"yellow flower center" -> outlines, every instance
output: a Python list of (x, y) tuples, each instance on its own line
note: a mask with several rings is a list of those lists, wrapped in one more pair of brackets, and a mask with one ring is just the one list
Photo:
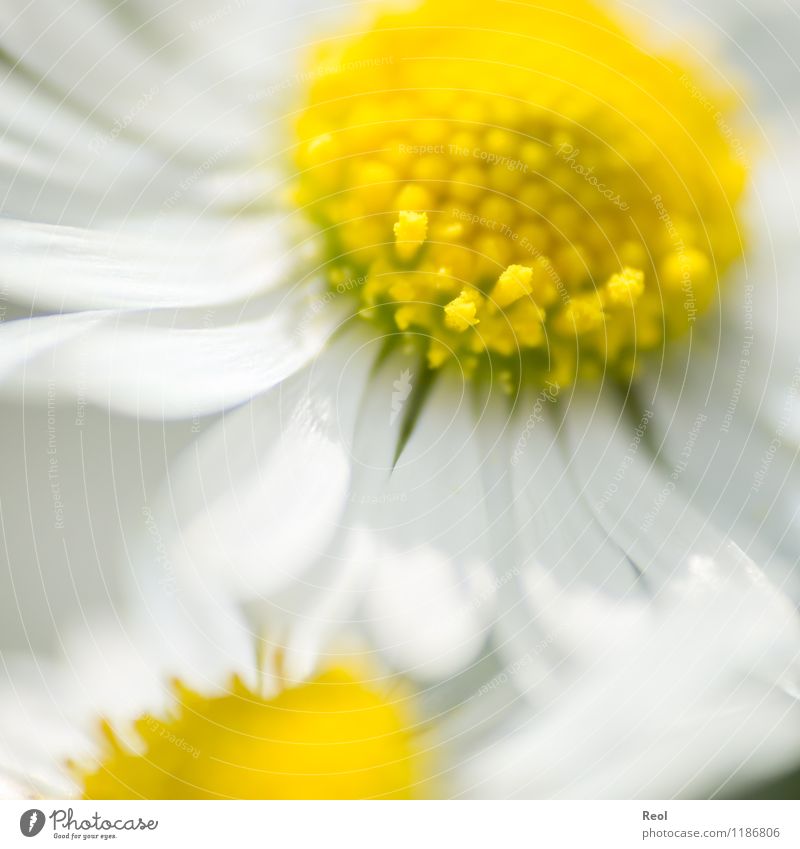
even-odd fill
[(98, 762), (91, 767), (72, 765), (87, 799), (210, 799), (214, 798), (277, 799), (411, 798), (419, 792), (422, 769), (405, 701), (391, 700), (342, 669), (335, 669), (267, 700), (234, 679), (228, 693), (208, 698), (175, 682), (176, 704), (168, 716), (143, 715), (134, 722), (135, 739), (127, 746), (106, 721), (101, 724), (106, 745)]
[(361, 316), (405, 337), (423, 339), (431, 369), (456, 358), (468, 373), (489, 365), (503, 374), (570, 382), (576, 374), (630, 373), (639, 352), (659, 348), (666, 338), (683, 333), (714, 300), (720, 275), (743, 251), (734, 207), (744, 189), (745, 167), (736, 157), (719, 111), (731, 105), (732, 93), (700, 89), (679, 61), (644, 49), (639, 38), (587, 0), (537, 0), (533, 2), (430, 0), (411, 10), (384, 14), (369, 29), (325, 44), (311, 73), (308, 98), (297, 120), (298, 200), (320, 226), (328, 241), (330, 283), (336, 293), (356, 293)]

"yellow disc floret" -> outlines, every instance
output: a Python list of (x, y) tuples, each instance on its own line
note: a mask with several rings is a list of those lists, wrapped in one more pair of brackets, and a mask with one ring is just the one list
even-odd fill
[(579, 371), (628, 373), (639, 352), (659, 348), (667, 338), (683, 333), (715, 299), (721, 274), (743, 252), (735, 209), (745, 184), (745, 170), (717, 116), (734, 101), (731, 92), (699, 87), (693, 72), (674, 58), (646, 48), (643, 37), (588, 0), (538, 0), (531, 2), (428, 0), (413, 8), (385, 14), (355, 34), (324, 45), (297, 126), (298, 199), (327, 235), (332, 286), (346, 279), (363, 281), (344, 288), (360, 300), (358, 312), (390, 332), (425, 340), (428, 364), (435, 369), (456, 358), (467, 372), (497, 363), (521, 378), (570, 380)]
[(135, 723), (133, 740), (127, 745), (106, 721), (102, 724), (106, 750), (94, 767), (73, 765), (87, 799), (147, 798), (152, 799), (306, 799), (411, 798), (418, 792), (421, 770), (406, 702), (395, 692), (392, 700), (343, 669), (333, 669), (267, 700), (235, 679), (227, 693), (208, 698), (177, 683), (175, 708), (166, 716), (143, 715)]
[(426, 239), (428, 225), (427, 212), (401, 211), (398, 222), (394, 226), (394, 232), (396, 239), (396, 252), (399, 259), (405, 261), (412, 260)]

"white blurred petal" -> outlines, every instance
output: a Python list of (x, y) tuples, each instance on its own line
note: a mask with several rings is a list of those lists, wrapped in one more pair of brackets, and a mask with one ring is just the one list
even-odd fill
[(488, 618), (485, 611), (479, 611), (481, 586), (487, 585), (480, 574), (480, 565), (476, 564), (477, 577), (461, 572), (442, 552), (435, 549), (417, 551), (414, 556), (393, 554), (390, 550), (381, 556), (381, 548), (377, 546), (372, 583), (367, 602), (368, 624), (374, 644), (396, 668), (418, 679), (429, 681), (445, 680), (466, 667), (477, 658), (488, 634)]
[(263, 216), (247, 222), (224, 218), (189, 219), (173, 216), (146, 224), (123, 221), (116, 229), (96, 230), (18, 221), (0, 221), (0, 250), (5, 258), (0, 271), (0, 285), (8, 298), (38, 310), (97, 309), (107, 307), (147, 308), (168, 307), (212, 307), (296, 283), (298, 264), (309, 251), (293, 243), (289, 227), (276, 216)]
[[(169, 480), (169, 503), (164, 503), (159, 521), (165, 526), (175, 520), (174, 538), (166, 540), (171, 556), (188, 581), (213, 592), (224, 591), (237, 601), (257, 603), (264, 595), (296, 585), (302, 589), (304, 571), (325, 551), (337, 531), (346, 502), (351, 469), (346, 447), (370, 365), (368, 358), (355, 362), (347, 356), (351, 341), (346, 338), (329, 349), (326, 356), (273, 391), (226, 416), (182, 456)], [(339, 383), (344, 362), (353, 362), (346, 385)]]
[[(685, 580), (671, 586), (659, 604), (626, 609), (634, 615), (620, 617), (620, 603), (586, 589), (579, 593), (562, 593), (548, 576), (540, 575), (529, 583), (530, 603), (560, 628), (575, 633), (560, 645), (567, 658), (578, 652), (569, 683), (551, 704), (522, 718), (517, 728), (471, 761), (458, 778), (466, 795), (589, 798), (660, 798), (673, 795), (694, 796), (720, 791), (732, 792), (743, 782), (790, 767), (800, 752), (800, 736), (797, 732), (800, 707), (795, 689), (800, 663), (800, 621), (793, 607), (737, 549), (728, 547), (715, 555), (692, 557)], [(535, 705), (538, 687), (533, 681), (525, 696)]]
[[(0, 42), (11, 63), (11, 86), (3, 89), (8, 125), (0, 151), (10, 186), (5, 212), (16, 217), (76, 225), (90, 224), (121, 208), (126, 215), (158, 211), (176, 189), (204, 208), (213, 195), (206, 190), (233, 180), (235, 174), (249, 173), (248, 183), (239, 183), (242, 202), (264, 196), (264, 161), (284, 148), (287, 134), (282, 131), (286, 103), (271, 90), (284, 91), (283, 82), (296, 80), (314, 35), (325, 24), (343, 17), (343, 11), (323, 2), (303, 2), (282, 13), (269, 4), (249, 3), (221, 5), (213, 0), (183, 0), (167, 5), (150, 2), (104, 7), (91, 0), (77, 0), (66, 5), (50, 0), (11, 3)], [(45, 184), (30, 194), (30, 177), (37, 169), (46, 175)], [(64, 191), (62, 175), (68, 175), (72, 192)]]
[(319, 352), (338, 323), (338, 314), (332, 311), (316, 315), (313, 322), (299, 324), (300, 310), (287, 304), (266, 318), (217, 327), (171, 325), (166, 314), (151, 313), (87, 312), (19, 320), (0, 327), (0, 337), (8, 337), (5, 360), (0, 366), (6, 388), (30, 394), (58, 391), (109, 409), (147, 417), (167, 418), (201, 416), (234, 406), (274, 386), (297, 371)]
[[(650, 409), (637, 410), (632, 417), (621, 410), (621, 399), (612, 387), (596, 388), (589, 386), (576, 389), (563, 420), (564, 454), (570, 457), (570, 466), (580, 492), (600, 525), (640, 573), (642, 585), (655, 597), (669, 582), (682, 576), (689, 558), (699, 550), (713, 554), (725, 546), (729, 539), (685, 497), (679, 485), (680, 471), (665, 468), (652, 456), (647, 434), (653, 414)], [(703, 463), (703, 457), (690, 457), (687, 461)]]
[[(403, 450), (394, 464), (394, 455), (402, 427), (404, 408), (393, 417), (393, 395), (403, 373), (408, 371), (412, 385), (425, 376), (419, 363), (400, 354), (385, 362), (373, 378), (354, 447), (357, 469), (347, 524), (364, 533), (366, 544), (371, 547), (371, 584), (365, 596), (364, 617), (371, 641), (400, 671), (424, 680), (449, 677), (475, 660), (486, 640), (493, 611), (489, 558), (481, 448), (477, 430), (480, 425), (462, 377), (453, 369), (437, 375)], [(410, 394), (400, 404), (412, 404)], [(385, 432), (392, 434), (392, 439), (380, 439)]]

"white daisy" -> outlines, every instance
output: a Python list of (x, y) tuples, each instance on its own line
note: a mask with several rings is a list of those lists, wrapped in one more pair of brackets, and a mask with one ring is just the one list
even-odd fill
[(741, 794), (762, 776), (785, 771), (800, 754), (797, 732), (800, 674), (800, 622), (793, 607), (740, 552), (730, 549), (717, 561), (693, 558), (688, 581), (673, 584), (657, 605), (642, 602), (610, 603), (590, 591), (568, 592), (543, 573), (528, 574), (516, 584), (517, 598), (528, 614), (526, 630), (511, 634), (496, 656), (439, 685), (420, 690), (381, 667), (380, 656), (353, 627), (334, 638), (304, 681), (286, 683), (280, 654), (265, 654), (257, 676), (241, 629), (198, 626), (186, 607), (112, 622), (90, 622), (66, 641), (61, 661), (6, 657), (0, 694), (0, 775), (5, 795), (105, 798), (267, 798), (420, 797), (652, 798)]
[[(699, 355), (694, 319), (716, 302), (717, 280), (742, 252), (736, 210), (745, 170), (728, 129), (715, 116), (731, 93), (651, 57), (594, 7), (578, 2), (567, 8), (515, 8), (513, 26), (487, 28), (509, 12), (486, 3), (452, 27), (448, 2), (374, 22), (309, 5), (283, 20), (269, 9), (180, 6), (102, 14), (82, 4), (50, 13), (46, 3), (25, 6), (5, 30), (6, 52), (16, 62), (7, 79), (5, 168), (11, 178), (5, 204), (3, 290), (15, 316), (50, 313), (4, 324), (3, 373), (30, 398), (52, 385), (104, 406), (160, 420), (226, 411), (174, 469), (157, 517), (159, 544), (184, 583), (241, 606), (269, 643), (284, 646), (286, 677), (304, 680), (333, 633), (356, 618), (393, 668), (426, 682), (457, 674), (528, 618), (520, 598), (511, 592), (536, 566), (554, 574), (566, 589), (589, 584), (613, 603), (656, 599), (687, 574), (697, 553), (715, 558), (738, 533), (741, 505), (722, 505), (714, 528), (707, 515), (720, 499), (712, 479), (696, 510), (693, 483), (717, 454), (701, 447), (711, 413), (685, 399), (706, 391), (712, 374), (737, 375)], [(669, 386), (654, 353), (631, 393), (625, 375), (660, 345), (665, 331), (690, 331), (691, 374)], [(769, 573), (796, 594), (784, 520), (760, 536)], [(302, 57), (334, 25), (346, 34), (312, 65)], [(682, 409), (668, 441), (653, 433), (675, 421), (668, 411)], [(758, 284), (779, 297), (774, 273)], [(296, 118), (296, 136), (285, 131), (286, 115)], [(769, 385), (772, 358), (757, 373)], [(736, 420), (753, 422), (743, 403)]]

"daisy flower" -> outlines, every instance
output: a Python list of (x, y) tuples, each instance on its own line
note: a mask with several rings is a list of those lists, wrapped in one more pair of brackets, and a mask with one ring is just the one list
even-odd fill
[(568, 593), (544, 572), (529, 572), (517, 588), (537, 635), (527, 634), (506, 645), (500, 666), (486, 662), (433, 687), (421, 688), (382, 665), (381, 656), (352, 625), (330, 642), (306, 680), (286, 682), (281, 653), (266, 652), (257, 671), (241, 627), (226, 630), (187, 616), (187, 606), (164, 608), (161, 596), (147, 615), (85, 624), (65, 640), (62, 659), (5, 656), (0, 684), (0, 785), (8, 796), (108, 799), (552, 797), (567, 798), (652, 798), (741, 794), (762, 776), (785, 770), (800, 753), (797, 734), (800, 626), (794, 607), (742, 553), (731, 547), (716, 559), (694, 557), (686, 581), (675, 582), (656, 605), (640, 600), (618, 605), (590, 592)]
[[(539, 568), (556, 576), (565, 593), (592, 588), (601, 604), (649, 604), (686, 579), (696, 556), (717, 557), (736, 533), (742, 505), (718, 504), (713, 479), (695, 503), (693, 481), (718, 454), (701, 448), (710, 418), (723, 410), (684, 403), (717, 372), (735, 381), (738, 367), (714, 348), (726, 284), (734, 304), (745, 251), (743, 200), (748, 175), (735, 116), (740, 98), (690, 41), (653, 45), (668, 27), (584, 1), (462, 4), (433, 0), (399, 6), (294, 7), (287, 17), (257, 6), (137, 5), (101, 15), (82, 3), (52, 12), (45, 1), (24, 6), (3, 31), (5, 54), (13, 58), (4, 89), (6, 193), (2, 285), (9, 305), (3, 332), (3, 379), (30, 399), (52, 391), (158, 422), (185, 417), (204, 431), (171, 472), (161, 504), (145, 517), (145, 533), (157, 527), (154, 565), (219, 602), (216, 615), (233, 619), (241, 609), (266, 644), (281, 647), (286, 681), (307, 681), (331, 635), (356, 620), (390, 668), (422, 683), (449, 679), (526, 631), (531, 621), (521, 584)], [(744, 545), (768, 543), (763, 566), (781, 588), (797, 592), (791, 550), (773, 526)], [(741, 451), (754, 421), (742, 403), (731, 441)], [(755, 512), (780, 498), (771, 482), (760, 487)], [(692, 362), (667, 390), (667, 371), (682, 354)]]

